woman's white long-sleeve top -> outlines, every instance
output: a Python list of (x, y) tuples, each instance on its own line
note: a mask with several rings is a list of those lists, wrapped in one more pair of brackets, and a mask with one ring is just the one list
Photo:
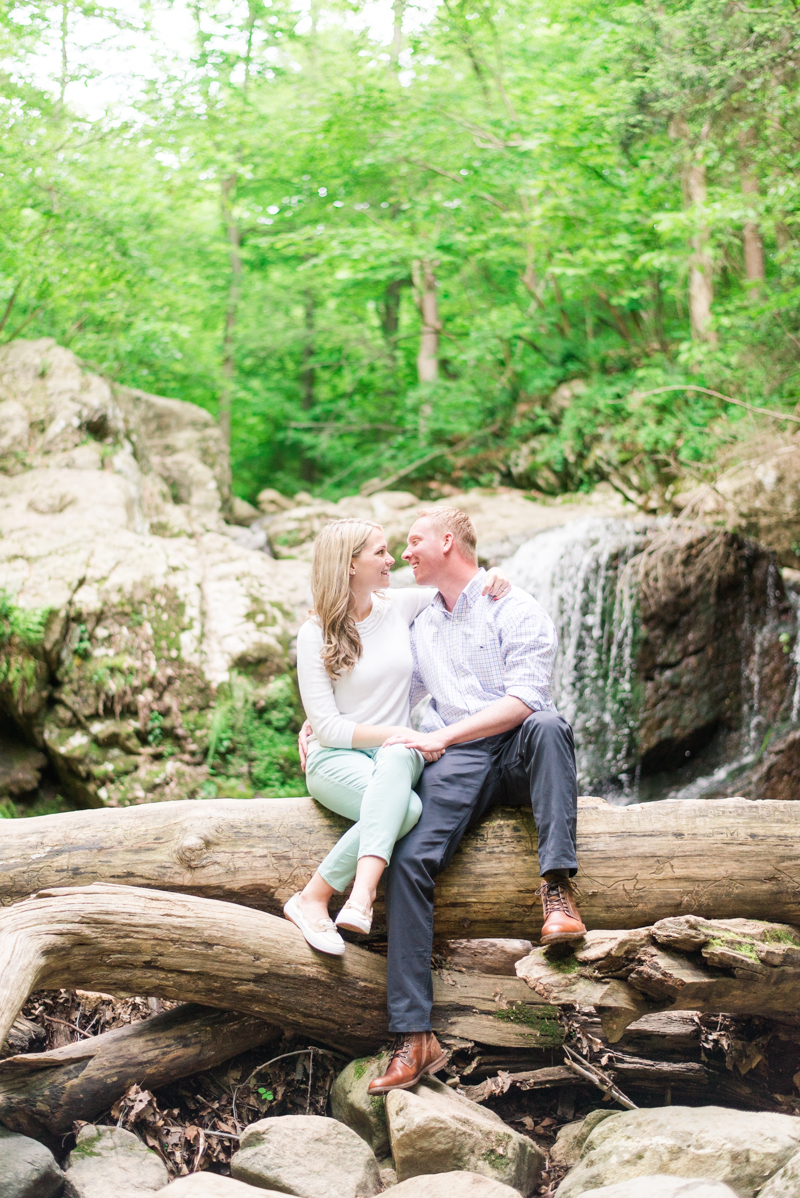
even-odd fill
[(333, 681), (320, 658), (323, 645), (322, 629), (315, 619), (310, 618), (301, 626), (297, 641), (297, 666), (301, 698), (317, 744), (327, 748), (351, 748), (355, 724), (409, 726), (409, 694), (413, 667), (409, 629), (417, 615), (429, 605), (436, 593), (435, 589), (415, 587), (375, 593), (371, 615), (356, 624), (363, 647), (362, 655), (352, 670)]

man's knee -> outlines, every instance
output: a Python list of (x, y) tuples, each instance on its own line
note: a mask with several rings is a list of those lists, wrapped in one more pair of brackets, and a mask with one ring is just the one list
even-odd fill
[(521, 733), (523, 744), (527, 749), (532, 750), (539, 746), (550, 745), (565, 745), (572, 749), (574, 744), (572, 729), (567, 721), (557, 711), (534, 711), (523, 722), (521, 726)]

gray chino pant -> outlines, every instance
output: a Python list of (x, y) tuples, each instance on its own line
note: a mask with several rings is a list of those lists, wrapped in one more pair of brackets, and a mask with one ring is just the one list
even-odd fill
[(516, 730), (452, 747), (436, 762), (426, 766), (416, 789), (422, 801), (422, 814), (416, 826), (396, 845), (385, 883), (388, 935), (387, 973), (389, 1026), (393, 1034), (431, 1030), (432, 989), (431, 966), (435, 878), (450, 861), (463, 835), (495, 805), (523, 806), (531, 804), (537, 829), (540, 874), (559, 868), (576, 873), (577, 784), (573, 734), (568, 722), (555, 712), (533, 712)]

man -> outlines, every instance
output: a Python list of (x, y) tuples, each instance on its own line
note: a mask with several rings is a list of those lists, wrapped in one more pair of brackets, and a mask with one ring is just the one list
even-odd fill
[(577, 787), (573, 735), (568, 723), (556, 712), (550, 691), (557, 638), (552, 621), (533, 597), (515, 586), (501, 601), (481, 595), (485, 571), (478, 568), (475, 529), (466, 513), (451, 508), (423, 510), (411, 529), (403, 559), (411, 565), (417, 584), (438, 587), (438, 595), (411, 627), (415, 666), (411, 699), (412, 706), (428, 693), (431, 697), (419, 733), (394, 738), (386, 743), (406, 743), (422, 751), (444, 752), (438, 761), (425, 767), (418, 789), (423, 808), (419, 823), (396, 845), (385, 885), (388, 931), (387, 971), (389, 1026), (397, 1038), (387, 1073), (369, 1084), (371, 1095), (413, 1086), (422, 1075), (440, 1069), (446, 1060), (431, 1029), (434, 879), (448, 864), (465, 832), (495, 804), (531, 805), (537, 828), (544, 924), (541, 939), (544, 944), (580, 939), (586, 931), (575, 904), (570, 879), (576, 872)]

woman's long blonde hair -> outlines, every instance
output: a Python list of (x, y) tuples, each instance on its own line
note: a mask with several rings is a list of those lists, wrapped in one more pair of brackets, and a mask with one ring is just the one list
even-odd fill
[(311, 588), (314, 606), (311, 613), (321, 625), (323, 637), (322, 660), (329, 675), (334, 679), (352, 669), (362, 655), (362, 644), (353, 618), (349, 610), (350, 594), (350, 567), (352, 559), (359, 556), (372, 530), (382, 528), (377, 523), (355, 519), (339, 519), (323, 527), (314, 544), (311, 575)]

